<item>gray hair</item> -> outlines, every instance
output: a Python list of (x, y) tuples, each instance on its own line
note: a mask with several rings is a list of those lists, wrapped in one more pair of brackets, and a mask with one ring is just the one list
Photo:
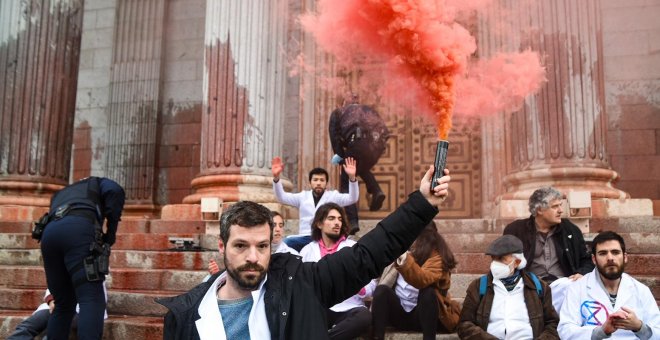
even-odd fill
[(262, 225), (267, 222), (271, 230), (270, 237), (272, 242), (272, 232), (274, 225), (270, 210), (261, 204), (249, 201), (239, 201), (231, 206), (223, 212), (220, 218), (220, 237), (224, 244), (227, 244), (230, 234), (230, 228), (232, 225), (236, 225), (247, 228)]
[(563, 197), (562, 193), (552, 187), (543, 187), (533, 192), (529, 199), (529, 210), (532, 216), (536, 216), (539, 209), (547, 209), (549, 206), (551, 201), (556, 200), (561, 200)]

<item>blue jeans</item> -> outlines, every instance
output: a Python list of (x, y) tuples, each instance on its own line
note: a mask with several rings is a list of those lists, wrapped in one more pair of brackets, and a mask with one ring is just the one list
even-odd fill
[(294, 249), (299, 252), (306, 245), (312, 241), (311, 236), (289, 236), (285, 238), (284, 237), (284, 242), (290, 247)]
[(95, 225), (85, 218), (80, 216), (67, 216), (59, 220), (49, 223), (44, 232), (41, 243), (42, 254), (48, 286), (55, 300), (55, 308), (48, 322), (48, 339), (68, 339), (72, 320), (76, 311), (76, 303), (81, 307), (78, 319), (78, 339), (101, 339), (103, 332), (103, 326), (106, 303), (102, 280), (91, 282), (86, 280), (85, 271), (80, 265), (85, 257), (90, 255), (90, 244), (94, 241)]

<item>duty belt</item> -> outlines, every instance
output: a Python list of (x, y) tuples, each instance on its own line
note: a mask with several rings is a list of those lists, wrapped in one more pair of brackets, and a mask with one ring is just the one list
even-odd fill
[(52, 221), (56, 221), (67, 216), (79, 216), (84, 217), (94, 224), (98, 224), (98, 221), (96, 212), (87, 207), (71, 207), (67, 205), (63, 205), (54, 210), (55, 212), (52, 217)]

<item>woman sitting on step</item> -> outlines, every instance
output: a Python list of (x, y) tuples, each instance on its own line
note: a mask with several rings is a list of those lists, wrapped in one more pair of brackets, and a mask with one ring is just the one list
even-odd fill
[(422, 331), (424, 339), (435, 339), (437, 331), (448, 333), (453, 332), (459, 319), (460, 309), (459, 304), (452, 300), (448, 292), (451, 280), (451, 270), (457, 265), (454, 256), (444, 239), (437, 231), (435, 225), (432, 221), (421, 233), (411, 247), (409, 251), (400, 256), (395, 262), (384, 270), (373, 296), (372, 306), (373, 332), (374, 339), (384, 339), (385, 330), (386, 326), (392, 326), (398, 330), (409, 331)]

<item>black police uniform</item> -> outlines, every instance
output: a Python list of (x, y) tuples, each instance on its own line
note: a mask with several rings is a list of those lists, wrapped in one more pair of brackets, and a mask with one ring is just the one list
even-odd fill
[[(89, 281), (82, 262), (93, 253), (90, 246), (101, 241), (111, 245), (115, 242), (115, 235), (124, 205), (125, 193), (120, 185), (108, 178), (90, 177), (63, 188), (53, 195), (49, 212), (50, 221), (46, 226), (41, 239), (41, 249), (48, 286), (55, 301), (55, 307), (48, 323), (47, 339), (68, 339), (70, 327), (77, 303), (80, 308), (78, 326), (78, 339), (101, 339), (103, 332), (103, 323), (106, 304), (103, 284), (104, 276), (100, 274), (100, 279), (96, 281)], [(103, 219), (107, 220), (106, 233), (102, 234)]]
[[(384, 194), (370, 169), (377, 163), (386, 149), (389, 132), (383, 120), (375, 110), (370, 106), (353, 103), (345, 106), (332, 112), (329, 124), (329, 136), (334, 153), (345, 159), (352, 156), (357, 162), (357, 174), (364, 181), (367, 191), (371, 196), (370, 210), (374, 211), (380, 209), (385, 198)], [(357, 228), (357, 205), (353, 205), (345, 207), (352, 229)], [(342, 168), (340, 190), (347, 193), (349, 178)]]

